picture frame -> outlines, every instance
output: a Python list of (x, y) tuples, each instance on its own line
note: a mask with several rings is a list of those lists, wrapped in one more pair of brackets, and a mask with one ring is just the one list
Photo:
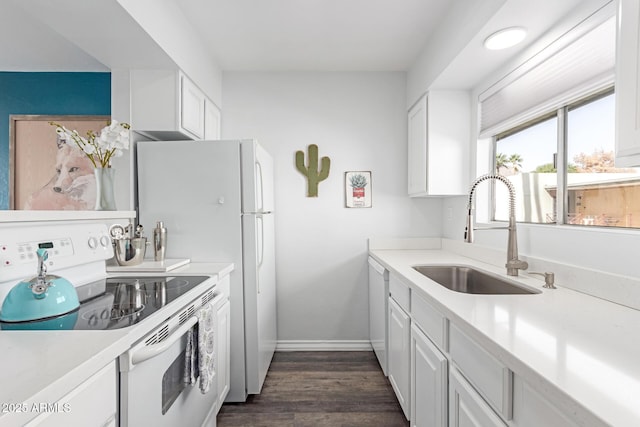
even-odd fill
[(372, 208), (372, 186), (371, 171), (349, 171), (345, 173), (345, 208)]
[(85, 154), (71, 141), (61, 141), (50, 122), (61, 124), (70, 130), (77, 130), (81, 136), (85, 136), (87, 131), (92, 130), (97, 133), (111, 120), (111, 116), (97, 115), (9, 115), (9, 208), (16, 210), (94, 210), (96, 188), (93, 166)]

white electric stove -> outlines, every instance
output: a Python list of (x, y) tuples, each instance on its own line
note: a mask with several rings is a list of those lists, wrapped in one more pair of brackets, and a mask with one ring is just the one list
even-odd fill
[(45, 319), (13, 323), (1, 322), (0, 328), (10, 334), (26, 330), (92, 330), (99, 334), (103, 330), (130, 328), (132, 335), (141, 336), (119, 359), (120, 409), (120, 426), (150, 425), (159, 426), (191, 425), (199, 426), (209, 419), (217, 398), (216, 389), (204, 395), (198, 388), (185, 385), (183, 379), (185, 361), (186, 335), (198, 322), (197, 312), (210, 303), (214, 304), (224, 296), (216, 290), (216, 279), (205, 274), (189, 275), (151, 274), (108, 277), (105, 261), (113, 257), (113, 249), (106, 225), (93, 223), (67, 223), (35, 224), (31, 223), (2, 228), (0, 235), (0, 304), (4, 301), (6, 294), (20, 281), (34, 277), (37, 272), (36, 249), (48, 250), (47, 272), (66, 278), (75, 286), (81, 306), (70, 313)]

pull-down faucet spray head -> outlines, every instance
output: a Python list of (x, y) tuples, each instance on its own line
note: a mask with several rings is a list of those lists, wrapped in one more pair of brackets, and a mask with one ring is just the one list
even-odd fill
[(507, 186), (509, 193), (509, 218), (508, 233), (507, 260), (506, 266), (508, 275), (517, 276), (519, 268), (525, 270), (529, 267), (526, 262), (518, 259), (517, 236), (515, 213), (515, 189), (512, 183), (504, 176), (497, 174), (485, 174), (477, 178), (472, 184), (470, 188), (467, 209), (468, 213), (465, 228), (464, 239), (466, 243), (473, 243), (473, 196), (477, 185), (486, 180), (497, 180), (502, 182)]
[(473, 211), (472, 207), (468, 206), (467, 211), (468, 211), (467, 215), (465, 228), (464, 235), (464, 239), (466, 243), (473, 243), (473, 239), (474, 235), (473, 230)]

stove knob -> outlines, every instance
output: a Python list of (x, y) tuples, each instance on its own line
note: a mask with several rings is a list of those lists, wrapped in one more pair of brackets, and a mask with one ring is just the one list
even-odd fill
[(108, 236), (104, 235), (100, 238), (100, 243), (102, 247), (107, 248), (111, 243), (111, 242)]
[(98, 242), (96, 238), (94, 237), (90, 237), (88, 241), (88, 244), (89, 248), (94, 249), (96, 249), (98, 244)]

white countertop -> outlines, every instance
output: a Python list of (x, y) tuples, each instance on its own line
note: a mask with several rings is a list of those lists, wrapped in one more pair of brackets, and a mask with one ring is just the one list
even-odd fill
[[(10, 426), (21, 425), (38, 415), (33, 413), (21, 413), (13, 411), (2, 411), (4, 404), (26, 404), (27, 409), (33, 404), (54, 403), (93, 374), (123, 353), (134, 343), (151, 330), (155, 324), (144, 321), (134, 327), (103, 331), (0, 331), (0, 362), (3, 366), (0, 370), (0, 426)], [(217, 278), (230, 273), (234, 268), (233, 263), (196, 263), (180, 267), (170, 272), (155, 275), (167, 275), (204, 274)], [(160, 310), (148, 319), (166, 316), (167, 310)], [(128, 272), (120, 272), (116, 275), (133, 275)], [(150, 276), (148, 272), (141, 272), (140, 275)]]
[(558, 289), (544, 289), (542, 278), (521, 273), (518, 278), (509, 278), (541, 290), (541, 294), (523, 295), (477, 295), (458, 293), (437, 284), (414, 270), (411, 266), (423, 264), (465, 264), (506, 277), (505, 269), (443, 250), (370, 250), (371, 255), (393, 273), (400, 275), (417, 292), (424, 296), (463, 331), (472, 337), (523, 379), (541, 391), (564, 412), (574, 414), (574, 401), (605, 423), (614, 426), (640, 426), (640, 311), (593, 297), (558, 285)]
[[(110, 331), (0, 331), (0, 359), (2, 366), (0, 373), (0, 426), (13, 426), (22, 425), (39, 414), (29, 411), (33, 404), (53, 404), (96, 372), (127, 350), (130, 344), (129, 329)], [(20, 408), (9, 404), (20, 404)], [(21, 407), (27, 410), (22, 413)]]

